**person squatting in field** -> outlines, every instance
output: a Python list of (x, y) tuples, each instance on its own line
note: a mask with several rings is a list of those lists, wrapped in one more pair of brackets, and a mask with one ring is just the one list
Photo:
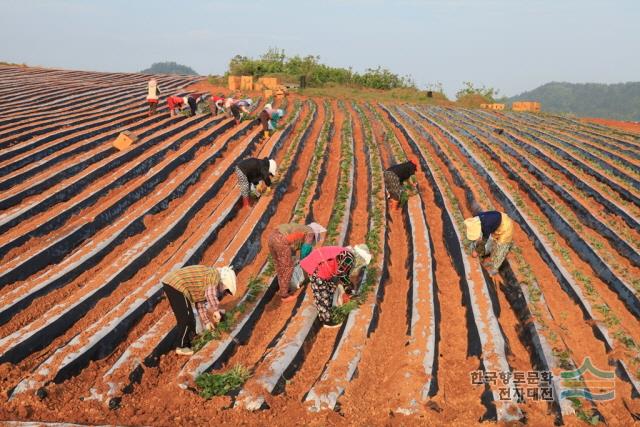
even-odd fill
[(290, 293), (289, 290), (294, 268), (294, 254), (300, 250), (300, 259), (304, 259), (311, 251), (314, 245), (318, 243), (322, 233), (326, 232), (325, 228), (314, 222), (307, 225), (294, 223), (282, 224), (276, 227), (270, 234), (268, 240), (269, 250), (275, 264), (279, 287), (279, 294), (283, 302), (287, 302), (294, 301), (296, 297), (295, 292)]
[(268, 103), (259, 115), (259, 119), (262, 127), (263, 139), (268, 138), (272, 132), (276, 129), (278, 121), (284, 116), (284, 110), (280, 109), (275, 110), (272, 108), (272, 104)]
[(235, 120), (236, 124), (240, 123), (242, 119), (244, 114), (249, 114), (248, 106), (249, 107), (252, 105), (253, 101), (249, 98), (240, 100), (231, 103), (230, 108), (231, 113)]
[(385, 170), (383, 175), (386, 189), (389, 195), (390, 201), (390, 207), (397, 210), (399, 207), (402, 200), (406, 199), (405, 191), (403, 187), (403, 183), (416, 173), (417, 167), (417, 160), (413, 158), (406, 162), (394, 165)]
[(465, 219), (466, 237), (471, 243), (470, 248), (472, 252), (472, 256), (491, 257), (489, 262), (484, 264), (491, 276), (496, 276), (500, 267), (504, 261), (508, 253), (512, 246), (513, 236), (513, 221), (504, 213), (493, 211), (488, 211), (484, 212), (480, 212), (474, 217)]
[(300, 266), (308, 275), (320, 321), (327, 327), (334, 327), (339, 325), (331, 323), (331, 313), (334, 302), (334, 295), (339, 297), (336, 305), (340, 305), (347, 300), (356, 292), (350, 278), (357, 276), (361, 269), (370, 263), (372, 256), (366, 244), (360, 244), (353, 247), (328, 246), (316, 248), (306, 257), (300, 261)]
[(179, 344), (176, 353), (182, 355), (190, 355), (194, 353), (191, 347), (192, 341), (196, 334), (196, 322), (192, 306), (194, 304), (204, 330), (212, 330), (221, 319), (224, 311), (219, 308), (219, 302), (225, 295), (234, 295), (236, 291), (236, 276), (231, 267), (211, 267), (200, 265), (195, 265), (178, 269), (169, 273), (162, 279), (163, 289), (176, 318)]
[(275, 160), (267, 158), (260, 159), (256, 158), (248, 158), (239, 162), (235, 169), (235, 171), (242, 198), (243, 207), (250, 207), (250, 194), (252, 186), (258, 186), (262, 181), (266, 186), (265, 193), (270, 192), (271, 181), (271, 177), (275, 177), (277, 173), (277, 165)]
[(155, 115), (158, 106), (160, 90), (156, 78), (151, 78), (148, 83), (148, 93), (146, 98), (149, 108), (148, 116)]

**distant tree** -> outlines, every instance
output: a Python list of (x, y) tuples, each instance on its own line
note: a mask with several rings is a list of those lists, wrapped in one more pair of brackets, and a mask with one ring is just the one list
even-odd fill
[(166, 61), (152, 64), (151, 67), (141, 71), (141, 73), (150, 74), (169, 74), (192, 75), (198, 75), (198, 73), (190, 67), (173, 62)]
[(495, 97), (497, 97), (499, 90), (489, 87), (484, 86), (476, 87), (472, 82), (466, 81), (463, 84), (463, 88), (459, 90), (456, 94), (456, 99), (460, 100), (471, 95), (478, 95), (484, 98), (490, 102), (495, 102)]

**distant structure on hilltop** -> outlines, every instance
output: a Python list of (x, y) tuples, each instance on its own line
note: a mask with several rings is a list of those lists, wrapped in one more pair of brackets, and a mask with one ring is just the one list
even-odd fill
[(152, 74), (168, 74), (191, 75), (198, 75), (198, 73), (190, 67), (180, 64), (173, 62), (166, 61), (152, 64), (149, 68), (142, 70), (141, 73)]

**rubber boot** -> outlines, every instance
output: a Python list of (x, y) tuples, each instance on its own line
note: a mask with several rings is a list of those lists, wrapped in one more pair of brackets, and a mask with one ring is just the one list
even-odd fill
[(242, 200), (243, 204), (243, 208), (251, 207), (250, 206), (250, 201), (249, 197), (243, 197)]

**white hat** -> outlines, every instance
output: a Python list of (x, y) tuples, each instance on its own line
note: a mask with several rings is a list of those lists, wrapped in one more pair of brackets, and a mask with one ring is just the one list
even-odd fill
[(227, 266), (223, 267), (218, 267), (218, 270), (223, 287), (231, 293), (231, 295), (235, 295), (236, 289), (236, 275), (231, 266)]
[(466, 230), (466, 238), (470, 241), (475, 241), (482, 236), (481, 223), (480, 218), (477, 216), (465, 219), (464, 222)]
[(318, 242), (321, 234), (327, 231), (324, 227), (317, 223), (313, 222), (306, 225), (313, 231), (315, 235), (315, 240), (317, 244)]
[(371, 261), (372, 256), (368, 247), (366, 244), (358, 244), (352, 248), (357, 258), (360, 258), (361, 262), (356, 261), (356, 267), (363, 263), (368, 266)]
[(250, 107), (253, 103), (252, 99), (248, 98), (247, 100), (246, 98), (246, 102)]
[(277, 111), (278, 115), (282, 116), (280, 117), (284, 116), (284, 110), (282, 109), (278, 109)]
[(270, 110), (272, 109), (272, 105), (271, 103), (267, 103), (265, 106), (265, 110)]
[(275, 160), (271, 159), (269, 159), (269, 173), (274, 176), (277, 174), (277, 164)]

